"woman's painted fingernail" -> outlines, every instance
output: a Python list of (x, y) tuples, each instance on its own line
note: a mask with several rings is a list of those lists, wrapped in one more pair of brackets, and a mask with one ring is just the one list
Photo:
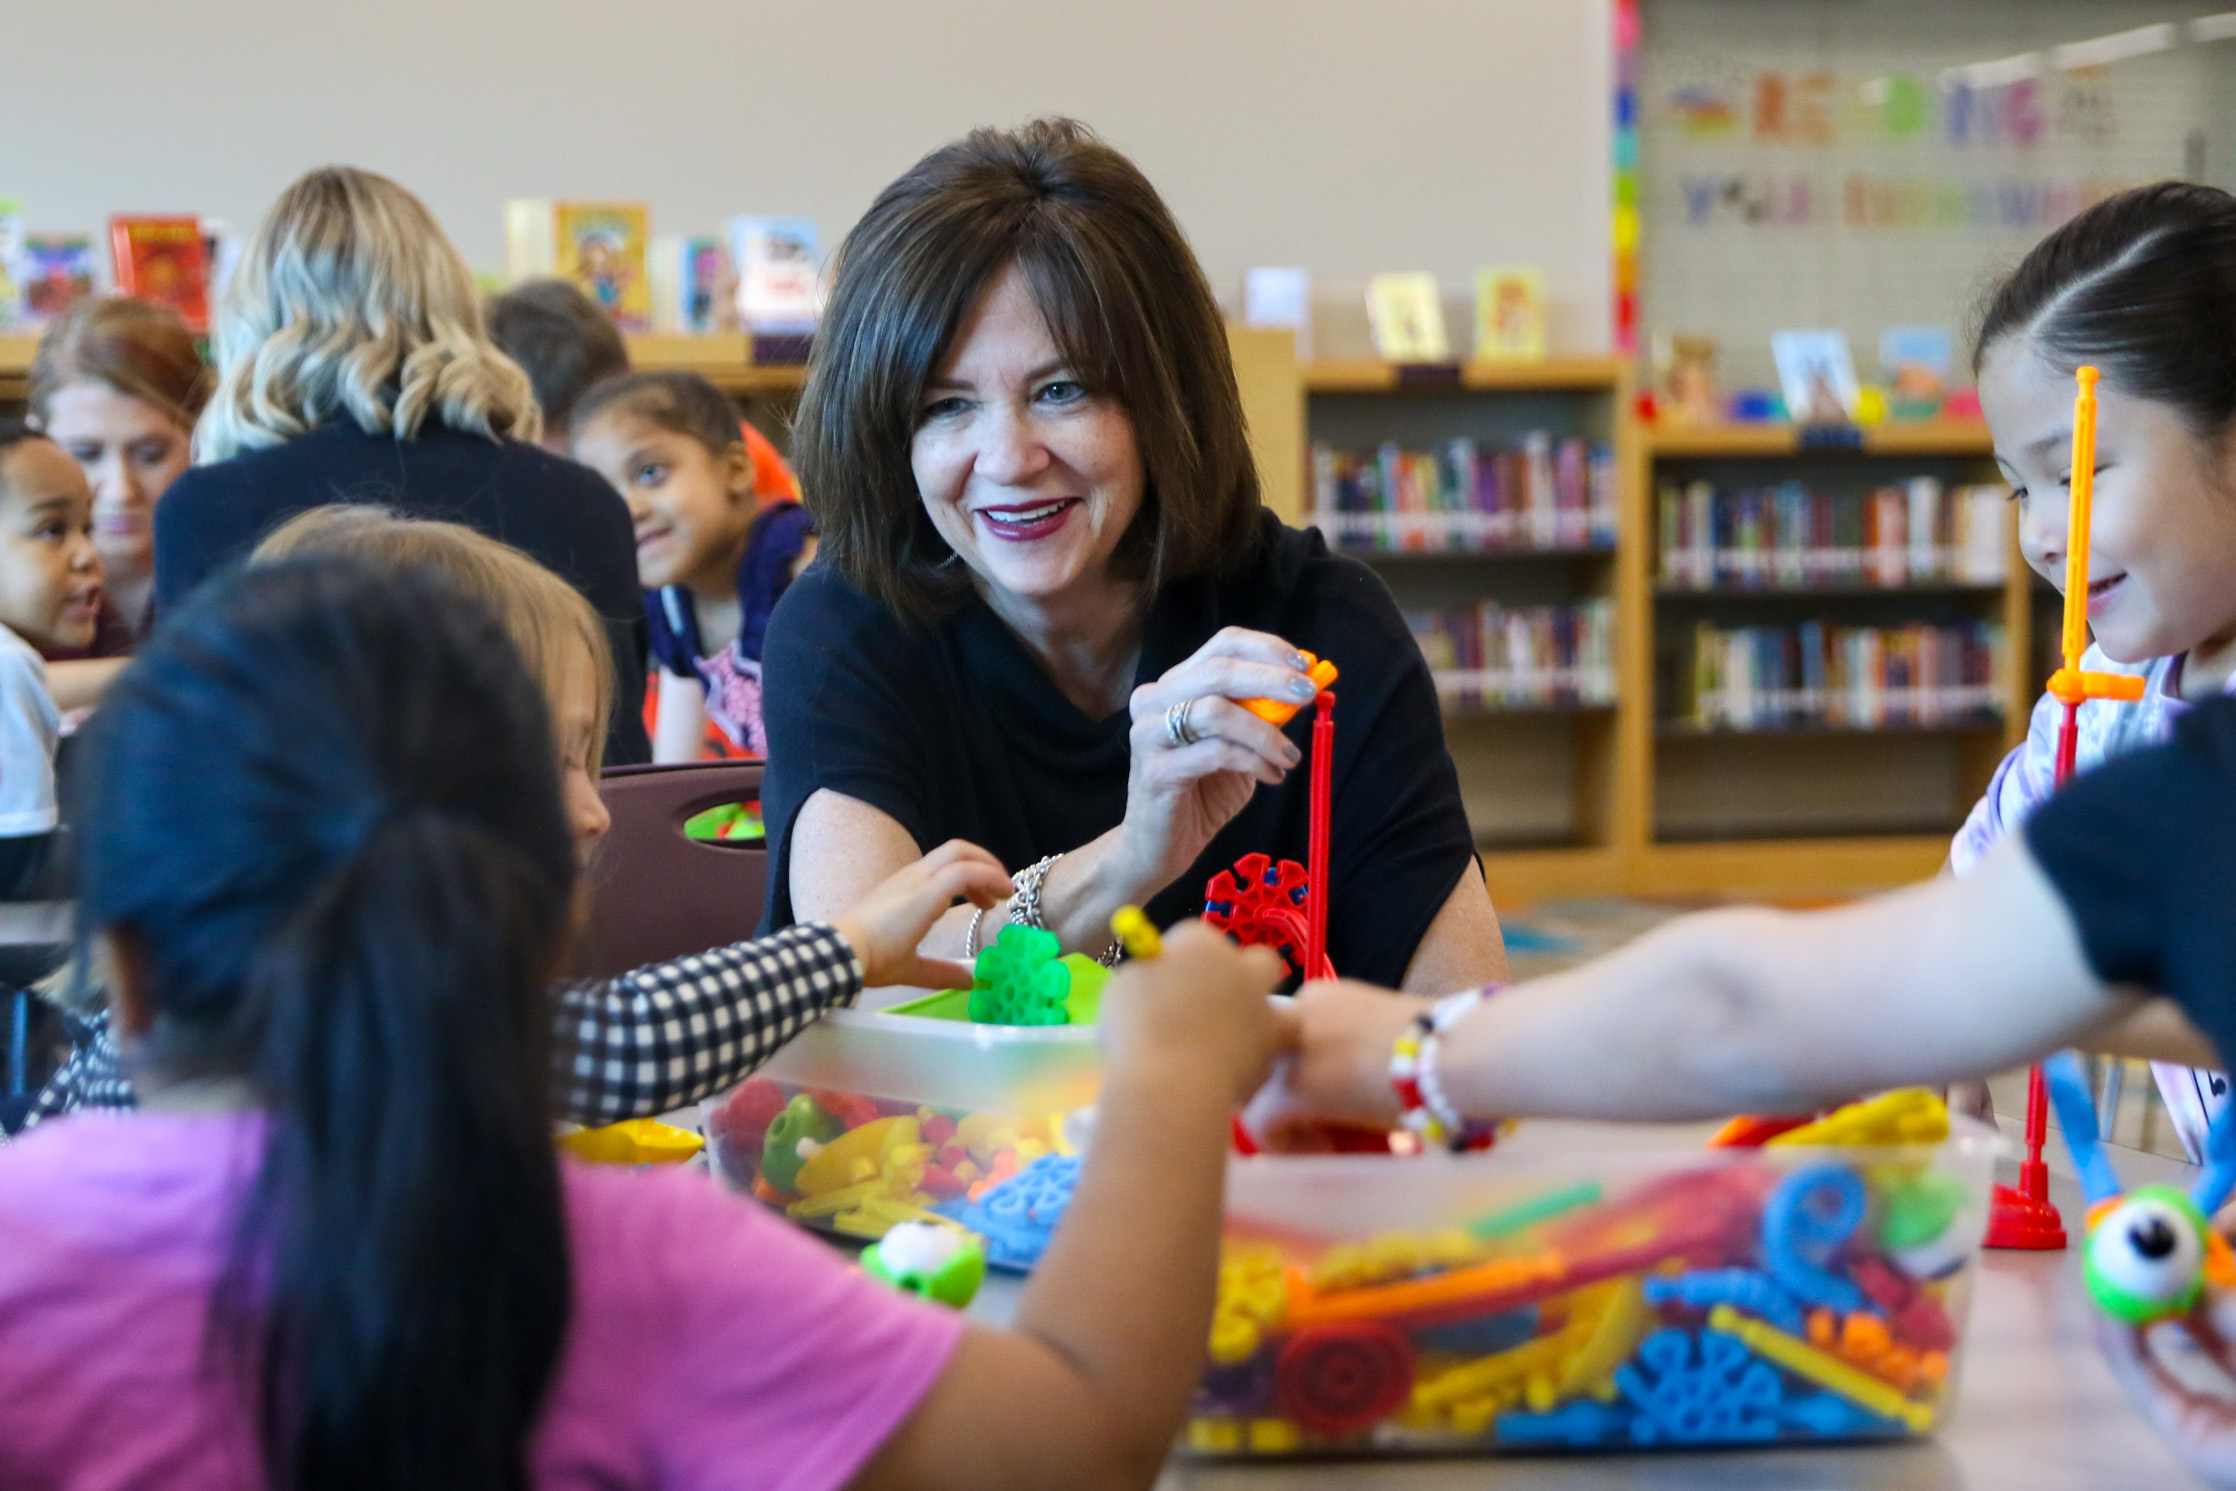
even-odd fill
[(1303, 700), (1309, 700), (1315, 697), (1317, 692), (1317, 685), (1307, 677), (1293, 680), (1289, 686), (1289, 692), (1293, 697)]
[(1296, 671), (1302, 673), (1310, 672), (1311, 660), (1301, 652), (1293, 652), (1289, 660), (1289, 666)]

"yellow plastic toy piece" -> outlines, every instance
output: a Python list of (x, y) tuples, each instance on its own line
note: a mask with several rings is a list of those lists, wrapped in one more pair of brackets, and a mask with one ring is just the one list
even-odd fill
[(1326, 1293), (1354, 1289), (1478, 1262), (1488, 1251), (1468, 1233), (1458, 1228), (1432, 1233), (1391, 1233), (1329, 1247), (1306, 1274), (1315, 1291)]
[(1946, 1106), (1938, 1095), (1922, 1087), (1896, 1090), (1840, 1108), (1822, 1118), (1769, 1139), (1765, 1147), (1804, 1145), (1858, 1145), (1935, 1144), (1946, 1140), (1950, 1131)]
[(1924, 1433), (1934, 1424), (1934, 1408), (1911, 1401), (1904, 1394), (1864, 1372), (1772, 1326), (1741, 1316), (1731, 1305), (1719, 1304), (1710, 1311), (1709, 1328), (1734, 1336), (1758, 1355), (1880, 1416), (1901, 1422), (1915, 1433)]
[(1626, 1277), (1577, 1292), (1571, 1318), (1561, 1335), (1574, 1343), (1574, 1351), (1562, 1364), (1552, 1389), (1556, 1401), (1587, 1394), (1605, 1400), (1615, 1396), (1614, 1373), (1631, 1356), (1653, 1322), (1639, 1277)]
[(803, 1196), (812, 1198), (879, 1175), (889, 1152), (895, 1147), (920, 1143), (919, 1121), (912, 1115), (879, 1118), (833, 1138), (801, 1163), (794, 1188)]
[(1111, 917), (1111, 926), (1114, 937), (1120, 942), (1129, 958), (1140, 960), (1155, 958), (1161, 954), (1161, 937), (1156, 927), (1139, 907), (1128, 904), (1120, 907)]
[(1302, 1431), (1285, 1419), (1266, 1418), (1250, 1420), (1246, 1427), (1248, 1447), (1253, 1454), (1283, 1454), (1296, 1452), (1302, 1446)]
[(1211, 1358), (1220, 1365), (1237, 1365), (1255, 1355), (1266, 1333), (1280, 1328), (1286, 1315), (1289, 1291), (1287, 1273), (1279, 1250), (1268, 1245), (1235, 1250), (1221, 1262), (1209, 1346)]
[(595, 1163), (625, 1165), (682, 1163), (703, 1149), (705, 1141), (700, 1134), (648, 1119), (633, 1119), (597, 1128), (577, 1130), (560, 1136), (558, 1142), (579, 1158)]
[(2089, 581), (2089, 543), (2071, 540), (2073, 536), (2090, 534), (2096, 435), (2096, 388), (2100, 371), (2092, 365), (2076, 369), (2078, 392), (2075, 408), (2069, 515), (2069, 535), (2061, 635), (2062, 665), (2048, 681), (2048, 692), (2063, 704), (2078, 704), (2090, 699), (2137, 701), (2144, 697), (2145, 676), (2084, 672), (2079, 665), (2088, 643), (2087, 596)]
[(1242, 1427), (1236, 1420), (1219, 1418), (1197, 1418), (1189, 1421), (1187, 1435), (1189, 1447), (1197, 1452), (1211, 1454), (1231, 1454), (1239, 1450), (1242, 1442)]

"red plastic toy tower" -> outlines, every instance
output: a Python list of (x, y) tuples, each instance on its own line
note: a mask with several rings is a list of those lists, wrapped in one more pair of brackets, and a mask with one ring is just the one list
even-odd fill
[[(2139, 676), (2082, 672), (2080, 661), (2087, 644), (2087, 607), (2091, 513), (2097, 409), (2095, 393), (2099, 372), (2091, 365), (2076, 369), (2078, 390), (2075, 404), (2061, 648), (2062, 664), (2049, 681), (2048, 690), (2063, 706), (2054, 767), (2054, 783), (2061, 788), (2075, 772), (2079, 706), (2088, 699), (2135, 701), (2142, 697), (2146, 680)], [(2048, 1104), (2043, 1070), (2038, 1064), (2029, 1070), (2025, 1133), (2026, 1150), (2017, 1187), (1995, 1186), (1985, 1246), (2004, 1249), (2053, 1250), (2067, 1246), (2061, 1217), (2048, 1198), (2047, 1170), (2043, 1160)]]
[[(1311, 745), (1307, 863), (1304, 867), (1261, 854), (1247, 855), (1231, 869), (1214, 875), (1206, 888), (1205, 920), (1245, 945), (1261, 943), (1290, 950), (1295, 965), (1306, 979), (1331, 979), (1337, 976), (1326, 954), (1328, 872), (1332, 806), (1333, 714), (1337, 695), (1326, 685), (1335, 679), (1334, 665), (1315, 660), (1313, 675), (1322, 685), (1316, 697)], [(1298, 711), (1275, 701), (1251, 700), (1244, 705), (1276, 725), (1285, 724)]]

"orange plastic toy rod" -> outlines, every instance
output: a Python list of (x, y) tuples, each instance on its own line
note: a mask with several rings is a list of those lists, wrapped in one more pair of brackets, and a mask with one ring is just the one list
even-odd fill
[(2147, 680), (2135, 675), (2083, 672), (2080, 665), (2088, 643), (2087, 612), (2089, 585), (2089, 556), (2096, 443), (2098, 368), (2084, 365), (2076, 370), (2077, 396), (2075, 401), (2061, 650), (2063, 663), (2049, 681), (2048, 691), (2064, 705), (2053, 777), (2060, 786), (2074, 773), (2077, 745), (2079, 705), (2087, 699), (2140, 700)]
[[(1301, 709), (1303, 705), (1279, 700), (1261, 698), (1241, 701), (1243, 707), (1276, 726), (1285, 726)], [(1308, 661), (1308, 674), (1320, 691), (1326, 691), (1337, 679), (1338, 671), (1334, 664), (1307, 652), (1302, 654)]]

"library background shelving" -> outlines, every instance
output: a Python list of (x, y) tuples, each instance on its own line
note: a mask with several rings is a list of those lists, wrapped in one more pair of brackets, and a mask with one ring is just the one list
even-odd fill
[[(1614, 607), (1616, 692), (1611, 705), (1447, 709), (1447, 732), (1494, 896), (1503, 903), (1575, 894), (1828, 896), (1926, 877), (1940, 867), (1952, 832), (2003, 752), (2023, 736), (2054, 596), (2012, 553), (2004, 582), (1829, 586), (1807, 591), (1687, 591), (1660, 581), (1654, 494), (1660, 481), (1702, 478), (1733, 488), (1796, 479), (1850, 491), (1929, 473), (1951, 483), (1995, 480), (1988, 437), (1978, 423), (1935, 421), (1826, 432), (1783, 426), (1655, 426), (1634, 415), (1629, 366), (1619, 357), (1565, 356), (1534, 364), (1405, 367), (1369, 360), (1298, 362), (1289, 333), (1230, 327), (1230, 340), (1268, 505), (1293, 524), (1307, 519), (1311, 441), (1365, 451), (1387, 440), (1419, 448), (1461, 436), (1507, 444), (1534, 430), (1609, 442), (1615, 454), (1618, 505), (1611, 546), (1481, 553), (1360, 553), (1407, 607), (1438, 608), (1484, 599), (1525, 606), (1605, 597)], [(1945, 618), (1999, 619), (2007, 637), (2001, 719), (1867, 730), (1818, 727), (1751, 732), (1701, 730), (1661, 718), (1656, 693), (1656, 655), (1702, 616), (1730, 626), (1805, 616), (1884, 623)], [(782, 444), (804, 382), (804, 367), (753, 363), (745, 337), (632, 337), (638, 366), (687, 368), (707, 375)], [(20, 410), (34, 338), (0, 335), (0, 406)]]

